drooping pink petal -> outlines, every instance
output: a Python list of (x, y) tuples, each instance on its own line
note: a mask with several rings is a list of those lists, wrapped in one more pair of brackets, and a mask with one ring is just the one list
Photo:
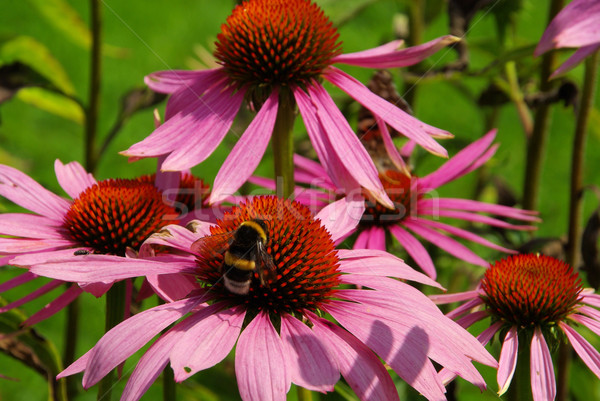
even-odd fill
[[(343, 281), (350, 280), (363, 280), (363, 276), (387, 276), (417, 282), (442, 289), (441, 285), (429, 277), (415, 270), (396, 257), (386, 252), (366, 249), (360, 250), (357, 249), (350, 251), (339, 249), (337, 254), (340, 258), (340, 271), (351, 274), (340, 277)], [(346, 259), (347, 253), (366, 255), (363, 257)]]
[(38, 276), (28, 271), (24, 271), (23, 273), (15, 277), (0, 284), (0, 293), (4, 292), (21, 285), (29, 282), (38, 277)]
[(582, 298), (581, 302), (585, 304), (600, 308), (600, 295), (592, 292), (587, 294), (586, 289), (583, 289), (582, 293), (581, 291)]
[(386, 232), (382, 227), (375, 225), (370, 229), (370, 234), (368, 238), (368, 243), (367, 248), (373, 250), (386, 251)]
[(121, 401), (135, 401), (139, 400), (161, 373), (167, 365), (171, 351), (175, 344), (179, 343), (180, 339), (191, 326), (194, 322), (191, 315), (162, 335), (156, 341), (145, 353), (139, 361), (129, 379), (121, 397)]
[(65, 235), (60, 228), (56, 221), (43, 216), (19, 213), (4, 213), (0, 215), (0, 231), (1, 235), (38, 239), (64, 239)]
[(239, 337), (246, 311), (242, 307), (220, 310), (225, 306), (221, 304), (214, 304), (195, 314), (190, 320), (196, 323), (186, 330), (185, 334), (181, 337), (179, 342), (174, 346), (170, 355), (171, 365), (174, 371), (175, 381), (181, 382), (197, 372), (212, 367), (221, 361), (229, 354)]
[(182, 299), (188, 295), (194, 290), (198, 288), (197, 280), (192, 276), (177, 274), (162, 274), (160, 275), (150, 275), (146, 276), (147, 282), (152, 286), (153, 292), (167, 302), (171, 302)]
[(148, 247), (152, 245), (158, 245), (165, 246), (186, 252), (191, 253), (191, 245), (202, 236), (211, 234), (209, 227), (213, 224), (208, 224), (199, 221), (192, 223), (194, 231), (178, 225), (169, 225), (162, 228), (159, 232), (152, 235), (144, 242), (140, 250), (140, 254), (149, 252)]
[(335, 184), (332, 182), (323, 166), (317, 162), (294, 153), (294, 163), (296, 167), (296, 172), (303, 173), (305, 177), (310, 177), (310, 179), (301, 180), (297, 179), (295, 181), (301, 182), (333, 191), (337, 190)]
[(558, 69), (551, 74), (550, 79), (553, 79), (571, 70), (589, 56), (595, 52), (600, 49), (600, 41), (599, 43), (586, 46), (584, 46), (575, 51), (572, 56), (567, 59)]
[(378, 400), (395, 401), (399, 400), (397, 391), (389, 374), (374, 353), (364, 344), (351, 334), (334, 324), (309, 312), (309, 318), (314, 325), (313, 331), (323, 342), (328, 348), (329, 354), (334, 356), (341, 373), (360, 400)]
[(308, 326), (297, 319), (287, 314), (281, 315), (281, 336), (284, 348), (284, 353), (287, 357), (287, 365), (290, 369), (291, 380), (293, 383), (310, 390), (323, 392), (332, 391), (335, 384), (339, 379), (339, 370), (334, 356), (328, 354), (327, 348), (322, 341)]
[(158, 71), (145, 76), (144, 81), (153, 91), (166, 94), (172, 93), (184, 87), (191, 85), (195, 82), (214, 79), (215, 71), (218, 70), (222, 70), (219, 67), (218, 69), (200, 70), (176, 70)]
[(439, 304), (445, 304), (457, 302), (461, 302), (477, 298), (479, 294), (479, 290), (473, 290), (469, 291), (457, 293), (429, 295), (429, 297), (434, 303)]
[(479, 297), (477, 297), (473, 299), (454, 309), (446, 314), (446, 316), (452, 319), (454, 319), (466, 312), (470, 310), (483, 304), (484, 303), (482, 299)]
[(175, 255), (165, 256), (157, 256), (153, 260), (131, 259), (108, 255), (80, 255), (77, 261), (63, 262), (50, 262), (32, 266), (30, 271), (38, 275), (73, 282), (108, 282), (141, 276), (149, 275), (190, 272), (196, 267), (195, 262), (187, 257)]
[(56, 280), (54, 280), (45, 284), (39, 288), (16, 301), (10, 303), (0, 308), (0, 313), (3, 313), (12, 309), (20, 306), (33, 300), (38, 298), (43, 295), (49, 292), (63, 284), (63, 282)]
[(541, 401), (554, 400), (556, 393), (556, 387), (553, 364), (549, 349), (540, 328), (536, 326), (531, 344), (531, 367), (530, 371), (532, 392), (534, 401)]
[(419, 199), (417, 204), (419, 209), (421, 208), (433, 210), (440, 209), (452, 209), (472, 212), (487, 213), (520, 220), (536, 222), (541, 220), (537, 216), (538, 212), (506, 206), (482, 202), (474, 200), (455, 198), (435, 198), (433, 199)]
[(600, 20), (600, 4), (595, 0), (574, 0), (561, 10), (550, 23), (546, 29), (535, 50), (534, 55), (538, 56), (547, 51), (554, 48), (569, 47), (581, 47), (600, 42), (600, 27), (598, 23)]
[(402, 156), (393, 141), (390, 133), (385, 122), (378, 116), (375, 117), (383, 142), (388, 156), (390, 160), (399, 171), (403, 172), (408, 175), (410, 175), (409, 170)]
[[(228, 79), (223, 70), (221, 69), (210, 70), (210, 73), (200, 76), (188, 85), (182, 86), (171, 95), (168, 99), (165, 111), (165, 120), (169, 120), (181, 111), (186, 109), (187, 106), (198, 101), (201, 101), (202, 96), (211, 88), (225, 87)], [(160, 124), (155, 124), (157, 129)]]
[(492, 130), (481, 138), (467, 146), (447, 161), (435, 171), (426, 176), (419, 179), (419, 188), (428, 191), (439, 187), (462, 176), (471, 170), (470, 167), (485, 154), (486, 150), (491, 146), (496, 134), (496, 130)]
[(422, 122), (401, 110), (401, 109), (375, 94), (353, 77), (338, 69), (331, 66), (323, 77), (337, 86), (391, 126), (408, 138), (413, 140), (427, 150), (434, 154), (447, 157), (447, 151), (432, 138), (432, 135), (444, 137), (449, 137), (451, 134)]
[(35, 252), (48, 251), (65, 248), (71, 248), (75, 245), (72, 240), (66, 239), (33, 239), (11, 238), (6, 238), (0, 237), (0, 254), (7, 254), (20, 253)]
[(314, 218), (321, 220), (323, 225), (331, 235), (331, 239), (335, 242), (345, 238), (355, 230), (364, 212), (365, 206), (364, 199), (360, 198), (353, 200), (346, 197), (330, 204), (322, 209)]
[(23, 254), (16, 256), (11, 262), (14, 266), (27, 267), (37, 264), (40, 264), (55, 260), (63, 260), (75, 256), (74, 253), (79, 250), (94, 251), (85, 247), (76, 247), (76, 244), (72, 244), (66, 249), (57, 249), (49, 251)]
[(377, 170), (370, 156), (330, 96), (320, 83), (315, 81), (312, 85), (308, 86), (308, 93), (316, 107), (319, 120), (323, 126), (323, 130), (335, 152), (348, 171), (361, 186), (370, 193), (385, 206), (393, 207), (393, 204), (386, 193), (379, 178)]
[(461, 327), (465, 328), (469, 327), (475, 323), (489, 317), (489, 313), (483, 309), (478, 311), (472, 312), (463, 316), (456, 321)]
[(43, 320), (47, 319), (63, 309), (72, 302), (83, 292), (79, 286), (75, 285), (71, 285), (67, 290), (60, 295), (54, 300), (49, 303), (41, 310), (30, 316), (22, 325), (32, 326)]
[(59, 379), (79, 373), (84, 371), (87, 364), (89, 360), (91, 353), (92, 355), (93, 348), (92, 348), (57, 375), (56, 379)]
[(502, 345), (497, 376), (497, 382), (499, 387), (498, 394), (500, 396), (508, 390), (516, 368), (518, 351), (518, 334), (516, 326), (512, 326), (505, 337)]
[(402, 49), (398, 48), (404, 42), (401, 40), (394, 41), (376, 48), (354, 53), (344, 54), (334, 57), (332, 61), (335, 63), (340, 63), (376, 69), (403, 67), (413, 65), (436, 53), (441, 49), (460, 40), (460, 38), (450, 35), (446, 35), (420, 45)]
[(411, 218), (408, 218), (403, 221), (404, 226), (408, 228), (425, 239), (454, 256), (458, 258), (479, 266), (488, 267), (489, 263), (455, 240), (448, 237), (420, 223), (421, 222)]
[(219, 170), (215, 179), (213, 187), (210, 194), (209, 203), (218, 203), (224, 200), (228, 196), (233, 195), (253, 173), (265, 152), (274, 129), (279, 103), (279, 91), (273, 90), (271, 94), (267, 99), (240, 139), (238, 141)]
[[(469, 231), (440, 222), (424, 219), (414, 218), (412, 220), (426, 226), (445, 231), (455, 236), (483, 245), (492, 249), (498, 250), (502, 252), (511, 253), (516, 253), (516, 251), (509, 249), (493, 243), (492, 242)], [(485, 265), (486, 267), (490, 264), (486, 263)]]
[(353, 246), (353, 249), (366, 249), (367, 247), (368, 241), (370, 234), (371, 228), (366, 228), (363, 230), (359, 231), (357, 237)]
[(427, 275), (433, 279), (435, 279), (437, 275), (433, 262), (426, 249), (417, 239), (404, 229), (397, 225), (390, 225), (388, 229), (394, 236), (406, 251), (414, 260), (417, 264)]
[(235, 357), (235, 371), (241, 397), (245, 401), (285, 401), (287, 392), (291, 384), (290, 370), (287, 366), (282, 341), (272, 324), (269, 316), (262, 310), (248, 325), (239, 337)]
[(567, 337), (574, 349), (582, 360), (595, 375), (600, 379), (600, 353), (584, 338), (572, 328), (563, 322), (560, 322), (559, 325)]
[(201, 297), (194, 297), (157, 306), (139, 313), (122, 322), (107, 332), (98, 342), (91, 351), (85, 370), (83, 381), (84, 388), (88, 388), (96, 383), (117, 366), (143, 346), (161, 331), (199, 305), (202, 301)]
[(70, 205), (69, 201), (56, 195), (49, 191), (25, 174), (14, 168), (4, 165), (0, 165), (0, 195), (6, 198), (16, 204), (35, 213), (54, 219), (58, 221), (62, 221)]
[(572, 313), (567, 317), (587, 327), (595, 333), (600, 336), (600, 312), (596, 309), (585, 306), (578, 306), (578, 312), (586, 316), (583, 316), (577, 313)]
[(497, 219), (492, 217), (469, 212), (440, 209), (429, 209), (419, 208), (419, 215), (432, 215), (435, 217), (446, 217), (480, 223), (491, 226), (514, 230), (535, 230), (536, 226), (526, 225), (517, 225), (511, 224), (503, 220)]
[(65, 165), (58, 159), (55, 162), (55, 171), (58, 182), (63, 189), (70, 197), (74, 199), (78, 197), (80, 193), (97, 183), (92, 174), (87, 172), (78, 162), (71, 162)]
[(84, 291), (89, 293), (96, 297), (99, 297), (105, 294), (112, 286), (113, 282), (106, 283), (96, 282), (90, 283), (78, 283), (79, 287)]

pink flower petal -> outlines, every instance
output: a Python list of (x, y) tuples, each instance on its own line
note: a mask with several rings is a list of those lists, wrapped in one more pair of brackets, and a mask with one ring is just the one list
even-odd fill
[(324, 207), (314, 218), (321, 220), (323, 225), (331, 235), (332, 240), (335, 242), (345, 238), (355, 230), (365, 209), (364, 199), (360, 198), (353, 200), (345, 197)]
[(71, 285), (68, 289), (56, 298), (56, 299), (49, 303), (41, 310), (29, 317), (23, 324), (27, 326), (32, 326), (52, 316), (63, 309), (77, 298), (83, 291), (76, 285)]
[(217, 174), (210, 196), (209, 203), (218, 203), (222, 201), (227, 197), (234, 194), (252, 174), (258, 165), (264, 154), (274, 129), (279, 103), (279, 91), (273, 90), (271, 94), (267, 99), (242, 136), (238, 141), (232, 150)]
[(10, 238), (6, 238), (0, 237), (0, 254), (26, 253), (31, 252), (49, 251), (66, 247), (71, 248), (75, 245), (72, 240), (62, 239), (32, 239)]
[(309, 317), (313, 325), (313, 331), (328, 349), (330, 355), (334, 356), (341, 373), (360, 400), (379, 400), (394, 401), (399, 400), (397, 391), (389, 374), (379, 360), (368, 347), (351, 334), (336, 325), (309, 312)]
[(170, 247), (184, 252), (191, 253), (191, 245), (202, 236), (210, 234), (210, 225), (199, 221), (192, 224), (196, 232), (194, 232), (184, 227), (177, 225), (169, 225), (163, 228), (157, 233), (151, 235), (143, 244), (140, 251), (140, 254), (149, 252), (148, 247), (152, 245), (157, 245)]
[(211, 367), (222, 361), (232, 350), (240, 334), (246, 312), (244, 308), (239, 307), (222, 310), (223, 304), (214, 304), (195, 314), (191, 319), (196, 322), (185, 333), (174, 347), (170, 355), (171, 363), (176, 381), (181, 382), (197, 372)]
[(55, 260), (63, 260), (66, 258), (72, 258), (77, 250), (86, 250), (93, 251), (90, 249), (81, 247), (75, 247), (77, 244), (71, 244), (68, 249), (60, 249), (43, 252), (29, 253), (16, 256), (11, 262), (12, 265), (23, 267), (29, 267), (36, 264), (40, 264)]
[(596, 309), (586, 306), (579, 306), (576, 311), (586, 316), (575, 313), (569, 315), (568, 318), (573, 320), (586, 326), (595, 333), (600, 336), (600, 312)]
[(403, 172), (408, 175), (410, 175), (409, 170), (402, 156), (393, 141), (390, 133), (385, 122), (378, 116), (376, 116), (376, 121), (388, 156), (390, 160), (399, 171)]
[(287, 362), (291, 372), (291, 380), (293, 383), (310, 390), (323, 392), (332, 391), (339, 378), (339, 369), (335, 362), (335, 357), (329, 354), (326, 346), (322, 341), (308, 326), (292, 316), (285, 314), (281, 316), (281, 336), (284, 348), (284, 353), (287, 357)]
[(96, 297), (99, 297), (105, 294), (112, 286), (113, 282), (107, 283), (103, 283), (96, 282), (92, 283), (78, 283), (79, 287), (84, 291), (89, 293)]
[(382, 227), (374, 225), (370, 230), (370, 234), (368, 238), (368, 243), (367, 248), (373, 250), (386, 251), (386, 232)]
[(0, 234), (2, 235), (36, 239), (64, 239), (65, 235), (55, 220), (50, 219), (46, 217), (31, 214), (13, 213), (4, 213), (0, 215)]
[(468, 311), (470, 311), (476, 307), (480, 306), (484, 303), (482, 299), (480, 297), (476, 297), (451, 311), (446, 314), (447, 317), (451, 319), (455, 319), (459, 316)]
[(453, 209), (472, 212), (487, 213), (519, 220), (530, 221), (541, 221), (537, 216), (538, 212), (500, 205), (499, 205), (466, 199), (452, 198), (435, 198), (433, 199), (420, 199), (418, 202), (418, 208), (429, 209), (434, 211), (437, 209)]
[(16, 204), (35, 213), (51, 218), (58, 221), (62, 221), (70, 205), (69, 201), (58, 196), (47, 190), (28, 176), (18, 170), (8, 166), (0, 165), (0, 195), (6, 198)]
[(63, 189), (71, 198), (76, 199), (83, 191), (97, 183), (92, 174), (87, 172), (78, 162), (71, 162), (65, 165), (58, 159), (55, 162), (55, 171), (58, 182)]
[(516, 326), (512, 326), (505, 337), (502, 345), (497, 376), (497, 381), (499, 388), (498, 395), (503, 395), (508, 390), (516, 368), (518, 351), (518, 334)]
[(311, 177), (311, 179), (304, 181), (299, 181), (315, 186), (334, 191), (336, 190), (336, 185), (332, 182), (323, 166), (317, 162), (297, 154), (294, 154), (294, 162), (297, 172), (303, 173), (307, 177)]
[(151, 285), (154, 292), (167, 302), (171, 302), (182, 299), (189, 295), (195, 289), (199, 288), (197, 280), (192, 276), (177, 274), (162, 274), (160, 275), (150, 275), (146, 276), (147, 282)]
[(479, 295), (479, 290), (472, 290), (464, 292), (448, 294), (429, 295), (429, 298), (436, 304), (445, 304), (457, 302), (461, 302), (469, 300), (477, 299)]
[(595, 52), (600, 48), (600, 43), (599, 43), (581, 47), (569, 58), (555, 71), (551, 74), (550, 79), (553, 79), (571, 70), (589, 56)]
[(246, 327), (239, 338), (235, 355), (235, 371), (241, 397), (245, 401), (285, 401), (287, 392), (291, 384), (290, 370), (287, 366), (282, 341), (272, 324), (269, 316), (262, 310)]
[(425, 239), (454, 256), (470, 263), (484, 267), (488, 267), (489, 263), (458, 242), (422, 224), (421, 221), (416, 221), (416, 219), (408, 218), (403, 221), (404, 226), (408, 228)]
[[(437, 188), (466, 174), (471, 171), (470, 167), (482, 158), (482, 156), (488, 156), (484, 153), (491, 146), (496, 134), (496, 129), (491, 131), (476, 141), (466, 147), (459, 152), (435, 171), (424, 177), (418, 180), (419, 190), (429, 191)], [(487, 158), (483, 157), (486, 160), (493, 155), (491, 153)]]
[(446, 217), (480, 223), (491, 226), (514, 230), (533, 230), (538, 229), (534, 226), (526, 225), (514, 225), (502, 220), (487, 216), (469, 212), (440, 209), (426, 209), (422, 208), (418, 210), (420, 215), (433, 215), (435, 218), (440, 217)]
[(124, 321), (107, 332), (92, 349), (88, 359), (82, 383), (84, 388), (88, 388), (98, 382), (109, 372), (142, 347), (158, 333), (199, 305), (202, 301), (201, 297), (194, 297), (180, 301), (164, 304), (139, 313)]
[(38, 277), (38, 276), (28, 271), (24, 271), (23, 273), (15, 277), (0, 284), (0, 293), (4, 292), (21, 285), (29, 282), (33, 280)]
[(131, 259), (108, 255), (80, 255), (77, 260), (67, 261), (54, 261), (32, 266), (30, 270), (33, 274), (74, 282), (103, 282), (107, 283), (112, 281), (141, 276), (150, 275), (188, 272), (193, 270), (196, 266), (195, 262), (189, 258), (175, 255), (157, 257), (152, 260), (136, 259)]
[(329, 67), (328, 73), (323, 77), (337, 86), (391, 126), (408, 138), (413, 140), (431, 153), (442, 156), (447, 157), (447, 151), (432, 138), (432, 135), (448, 137), (448, 133), (424, 123), (406, 113), (396, 106), (392, 104), (370, 91), (367, 87), (351, 76), (333, 67)]
[(563, 322), (560, 322), (559, 325), (569, 340), (569, 341), (581, 359), (596, 376), (600, 379), (600, 353), (586, 340), (582, 336), (569, 326)]
[(58, 280), (54, 280), (48, 283), (47, 283), (23, 297), (16, 301), (10, 303), (0, 308), (0, 313), (3, 313), (12, 309), (23, 305), (49, 292), (62, 285), (64, 283)]
[(424, 246), (411, 234), (399, 226), (395, 225), (390, 225), (388, 229), (394, 236), (406, 251), (414, 260), (417, 264), (427, 275), (433, 279), (435, 279), (437, 274), (432, 260)]
[(353, 246), (353, 249), (366, 249), (367, 247), (368, 241), (370, 234), (371, 228), (366, 228), (360, 231), (359, 231), (358, 235)]
[(375, 48), (364, 51), (336, 56), (332, 61), (335, 63), (341, 63), (369, 68), (373, 68), (377, 69), (403, 67), (416, 64), (445, 47), (456, 42), (460, 41), (460, 38), (450, 35), (446, 35), (420, 45), (411, 47), (404, 49), (397, 49), (402, 43), (401, 39)]
[(535, 50), (534, 55), (538, 56), (547, 51), (554, 48), (569, 47), (580, 47), (600, 42), (600, 26), (597, 21), (600, 21), (600, 4), (595, 0), (575, 0), (570, 3), (559, 12), (547, 27)]
[[(172, 93), (167, 102), (167, 105), (165, 111), (165, 120), (169, 120), (181, 111), (185, 110), (190, 105), (201, 99), (210, 88), (222, 88), (227, 85), (228, 79), (223, 69), (215, 69), (206, 74), (199, 76), (188, 85), (184, 85)], [(156, 128), (161, 124), (155, 124)]]
[(214, 79), (215, 71), (217, 70), (221, 70), (221, 68), (216, 69), (204, 70), (200, 71), (196, 70), (192, 71), (188, 70), (178, 70), (158, 71), (148, 75), (144, 79), (144, 81), (153, 91), (161, 93), (169, 94), (174, 92), (195, 82), (210, 79)]
[(307, 87), (309, 95), (316, 107), (319, 119), (334, 151), (349, 172), (360, 185), (386, 206), (393, 207), (393, 204), (384, 190), (379, 178), (377, 170), (370, 156), (328, 93), (316, 80), (313, 85)]
[(549, 349), (540, 328), (536, 326), (531, 344), (531, 384), (534, 401), (541, 401), (554, 400), (556, 393), (556, 388), (553, 364)]

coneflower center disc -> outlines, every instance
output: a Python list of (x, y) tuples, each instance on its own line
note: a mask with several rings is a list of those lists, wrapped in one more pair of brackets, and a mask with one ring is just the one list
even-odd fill
[(127, 246), (137, 250), (139, 246), (148, 236), (169, 224), (174, 224), (178, 221), (173, 219), (178, 215), (175, 209), (164, 202), (161, 192), (145, 177), (138, 179), (113, 179), (102, 181), (86, 189), (72, 204), (65, 218), (64, 225), (74, 239), (84, 246), (93, 248), (96, 253), (117, 255), (124, 256)]
[(223, 271), (224, 253), (202, 255), (198, 259), (198, 278), (221, 297), (245, 304), (251, 309), (268, 311), (274, 313), (300, 313), (305, 310), (317, 311), (321, 305), (329, 300), (340, 282), (338, 269), (339, 261), (335, 247), (330, 235), (319, 220), (315, 220), (308, 208), (298, 203), (271, 196), (256, 197), (227, 213), (212, 229), (211, 243), (206, 244), (207, 249), (218, 249), (220, 243), (245, 222), (259, 220), (266, 228), (267, 239), (265, 249), (276, 267), (274, 275), (262, 284), (257, 269), (254, 273), (249, 291), (246, 295), (238, 295), (230, 292), (224, 284)]
[(317, 76), (331, 63), (331, 59), (341, 52), (337, 30), (319, 7), (308, 0), (249, 0), (236, 7), (221, 28), (221, 32), (217, 37), (215, 57), (232, 79), (242, 85), (272, 85), (305, 84), (309, 79)]
[(374, 225), (384, 225), (397, 223), (410, 215), (412, 209), (415, 205), (417, 199), (415, 191), (411, 188), (413, 179), (398, 171), (392, 170), (387, 170), (379, 174), (380, 179), (387, 194), (394, 204), (394, 209), (389, 209), (381, 205), (368, 194), (365, 193), (365, 211), (361, 220), (360, 224), (365, 226)]
[(557, 259), (547, 256), (536, 254), (524, 254), (509, 257), (493, 264), (486, 272), (481, 284), (485, 295), (483, 299), (494, 317), (520, 327), (527, 327), (538, 326), (547, 327), (565, 318), (573, 309), (578, 302), (581, 289), (581, 281), (577, 273), (567, 264)]

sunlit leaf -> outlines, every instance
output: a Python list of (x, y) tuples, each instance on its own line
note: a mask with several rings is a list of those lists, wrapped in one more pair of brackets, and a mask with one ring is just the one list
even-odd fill
[(26, 36), (18, 36), (0, 44), (0, 66), (4, 66), (18, 62), (28, 67), (44, 77), (61, 91), (71, 95), (75, 93), (75, 89), (66, 72), (60, 63), (45, 46), (33, 38)]
[(16, 96), (19, 100), (56, 115), (75, 122), (79, 124), (83, 124), (84, 118), (84, 112), (78, 103), (71, 99), (61, 95), (45, 89), (32, 87), (23, 89)]
[[(65, 0), (29, 0), (47, 21), (63, 34), (65, 38), (74, 44), (86, 49), (90, 49), (91, 45), (91, 32), (76, 10)], [(105, 55), (117, 58), (122, 58), (128, 54), (128, 50), (114, 46), (103, 44), (103, 51)]]

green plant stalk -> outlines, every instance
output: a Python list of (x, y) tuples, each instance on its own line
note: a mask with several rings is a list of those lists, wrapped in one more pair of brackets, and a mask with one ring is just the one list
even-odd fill
[[(409, 14), (409, 21), (408, 44), (410, 46), (415, 46), (421, 44), (423, 41), (423, 34), (425, 27), (424, 13), (425, 7), (425, 0), (412, 0), (408, 2)], [(411, 83), (410, 86), (405, 87), (403, 96), (405, 101), (412, 107), (414, 108), (415, 99), (417, 94), (417, 83)], [(417, 65), (408, 66), (408, 71), (418, 73), (418, 63)]]
[(173, 369), (168, 365), (163, 371), (163, 401), (171, 401), (176, 400), (176, 383), (174, 379), (174, 373)]
[(313, 392), (307, 389), (300, 386), (297, 386), (297, 400), (300, 401), (312, 401), (316, 398), (313, 397)]
[(524, 100), (524, 97), (519, 85), (516, 64), (514, 61), (508, 61), (505, 65), (505, 70), (508, 82), (509, 82), (510, 97), (515, 105), (524, 130), (528, 137), (531, 135), (533, 127), (533, 122), (531, 118), (530, 112)]
[[(550, 122), (550, 104), (541, 104), (535, 115), (532, 134), (527, 143), (526, 167), (525, 176), (523, 184), (523, 208), (531, 210), (537, 210), (539, 187), (543, 158), (545, 154)], [(540, 75), (540, 91), (544, 92), (550, 90), (552, 85), (548, 80), (555, 67), (557, 58), (555, 51), (551, 51), (543, 54)], [(548, 24), (562, 8), (564, 4), (564, 0), (553, 0), (551, 4), (548, 19)]]
[[(81, 301), (77, 297), (73, 302), (68, 305), (65, 327), (66, 334), (65, 338), (63, 359), (63, 363), (65, 367), (69, 366), (75, 360), (78, 331), (78, 319)], [(67, 393), (68, 399), (72, 399), (76, 394), (78, 390), (77, 377), (73, 375), (65, 377), (63, 380), (66, 382)], [(74, 283), (68, 283), (64, 285), (67, 287), (78, 284)]]
[[(126, 289), (126, 281), (119, 281), (121, 282), (114, 283), (111, 288), (106, 294), (106, 301), (105, 332), (107, 332), (122, 321), (124, 316)], [(110, 372), (100, 381), (97, 398), (98, 401), (110, 401), (111, 397), (112, 389), (115, 383), (115, 370)]]
[(271, 142), (273, 153), (277, 196), (288, 198), (292, 196), (294, 191), (294, 171), (293, 154), (294, 150), (293, 141), (293, 127), (296, 114), (295, 108), (296, 104), (292, 93), (290, 89), (286, 87), (281, 87), (279, 95), (279, 105)]
[(91, 20), (91, 50), (89, 92), (88, 106), (86, 111), (85, 132), (85, 150), (84, 154), (86, 170), (92, 174), (97, 166), (98, 156), (94, 153), (97, 131), (99, 115), (102, 62), (102, 56), (101, 52), (102, 46), (102, 0), (90, 0)]
[(523, 335), (519, 335), (519, 340), (517, 364), (510, 387), (505, 398), (508, 401), (533, 401), (533, 396), (531, 386), (530, 365), (531, 361), (530, 354), (531, 340), (527, 338)]
[[(583, 90), (580, 100), (575, 130), (571, 162), (570, 201), (568, 228), (568, 239), (566, 247), (566, 262), (577, 270), (581, 259), (579, 253), (581, 245), (581, 225), (583, 181), (583, 166), (585, 145), (590, 113), (594, 103), (598, 66), (599, 52), (597, 51), (586, 60)], [(562, 342), (559, 349), (557, 383), (557, 401), (563, 401), (567, 399), (571, 354), (571, 347)]]

